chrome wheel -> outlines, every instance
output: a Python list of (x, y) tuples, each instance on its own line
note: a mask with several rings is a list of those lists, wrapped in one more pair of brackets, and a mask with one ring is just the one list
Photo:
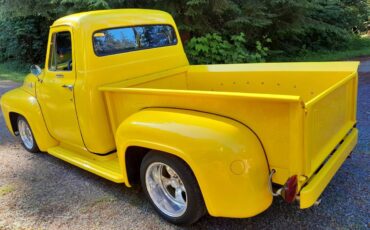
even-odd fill
[(181, 179), (175, 171), (169, 166), (163, 163), (155, 162), (149, 165), (146, 171), (145, 176), (145, 181), (148, 193), (155, 205), (165, 214), (171, 217), (178, 217), (182, 216), (185, 212), (187, 208), (187, 195), (185, 187)]
[(27, 122), (23, 119), (19, 119), (18, 122), (18, 128), (19, 134), (24, 145), (27, 149), (32, 149), (34, 146), (34, 141), (32, 133), (30, 128)]

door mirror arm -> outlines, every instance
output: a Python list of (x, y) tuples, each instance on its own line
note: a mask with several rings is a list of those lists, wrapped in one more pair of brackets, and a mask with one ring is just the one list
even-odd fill
[(30, 70), (31, 73), (36, 77), (37, 77), (38, 80), (41, 84), (42, 80), (39, 76), (41, 75), (42, 71), (42, 69), (37, 65), (31, 65)]

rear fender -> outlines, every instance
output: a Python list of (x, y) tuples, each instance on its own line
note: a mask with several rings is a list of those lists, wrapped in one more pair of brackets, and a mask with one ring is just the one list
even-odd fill
[[(137, 146), (160, 151), (177, 156), (186, 162), (193, 172), (198, 182), (209, 213), (214, 216), (233, 217), (248, 217), (253, 216), (267, 209), (273, 200), (268, 188), (268, 166), (262, 146), (255, 134), (247, 127), (237, 121), (219, 116), (206, 113), (176, 109), (145, 109), (127, 118), (118, 128), (116, 134), (117, 149), (122, 169), (126, 172), (125, 154), (128, 147)], [(125, 181), (129, 186), (127, 175)]]

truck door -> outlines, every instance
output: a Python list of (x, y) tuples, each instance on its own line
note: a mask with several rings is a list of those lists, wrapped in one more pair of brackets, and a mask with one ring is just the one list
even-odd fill
[(79, 127), (74, 100), (74, 87), (76, 75), (73, 41), (73, 36), (72, 29), (67, 26), (58, 26), (50, 29), (49, 42), (45, 66), (44, 75), (41, 82), (37, 85), (37, 97), (40, 104), (45, 121), (50, 133), (54, 138), (62, 143), (68, 144), (77, 147), (84, 147)]

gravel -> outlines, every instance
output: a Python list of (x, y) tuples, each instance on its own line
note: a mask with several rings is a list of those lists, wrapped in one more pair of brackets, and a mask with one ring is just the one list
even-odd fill
[[(130, 189), (120, 184), (116, 184), (101, 178), (46, 154), (32, 154), (27, 152), (21, 147), (19, 140), (10, 135), (6, 128), (1, 113), (0, 121), (0, 229), (175, 229), (179, 228), (164, 221), (156, 214), (145, 198), (143, 192), (138, 189)], [(277, 198), (269, 209), (257, 216), (245, 219), (214, 218), (207, 215), (190, 228), (199, 229), (332, 229), (370, 229), (370, 59), (363, 59), (360, 71), (358, 110), (358, 115), (360, 135), (358, 144), (351, 158), (346, 161), (331, 182), (322, 195), (322, 203), (318, 206), (304, 210), (300, 210), (297, 205), (290, 205)], [(0, 95), (19, 85), (9, 81), (0, 81)]]

